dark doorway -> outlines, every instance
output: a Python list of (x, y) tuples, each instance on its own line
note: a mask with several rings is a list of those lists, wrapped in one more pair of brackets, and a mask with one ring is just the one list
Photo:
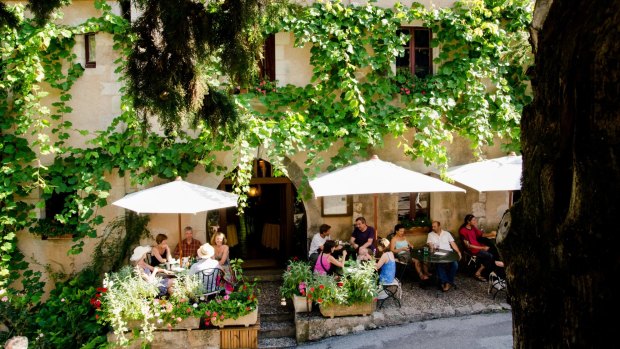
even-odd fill
[[(219, 219), (220, 230), (227, 233), (231, 238), (231, 258), (240, 258), (257, 267), (282, 267), (291, 256), (304, 256), (306, 247), (306, 227), (305, 210), (302, 201), (297, 199), (297, 189), (287, 177), (271, 177), (271, 165), (262, 159), (256, 162), (257, 170), (250, 183), (250, 189), (247, 206), (243, 214), (238, 214), (236, 207), (220, 210)], [(232, 191), (232, 183), (228, 180), (224, 180), (220, 186), (221, 190)]]

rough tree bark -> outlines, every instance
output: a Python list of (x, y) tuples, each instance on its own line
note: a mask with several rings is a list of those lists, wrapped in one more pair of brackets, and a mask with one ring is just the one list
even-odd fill
[(620, 233), (617, 228), (620, 223), (620, 132), (620, 1), (590, 0), (560, 1), (538, 0), (532, 34), (536, 63), (532, 83), (535, 94), (534, 102), (524, 113), (522, 121), (522, 146), (524, 165), (522, 198), (510, 211), (511, 223), (497, 238), (506, 265), (513, 316), (514, 348), (531, 348), (603, 347), (604, 342), (615, 342), (620, 298), (612, 287), (620, 274)]

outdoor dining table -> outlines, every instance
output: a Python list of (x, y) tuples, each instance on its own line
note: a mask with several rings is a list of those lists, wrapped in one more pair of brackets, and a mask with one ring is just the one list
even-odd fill
[(447, 263), (459, 260), (459, 256), (456, 252), (452, 250), (448, 250), (438, 249), (434, 251), (429, 250), (427, 256), (424, 255), (424, 248), (414, 249), (411, 252), (412, 257), (417, 259), (422, 262), (427, 263)]
[[(455, 251), (451, 250), (438, 249), (434, 251), (429, 250), (427, 255), (424, 254), (424, 248), (418, 249), (412, 249), (411, 252), (412, 257), (415, 258), (424, 263), (430, 263), (431, 265), (438, 264), (454, 262), (459, 260), (459, 255)], [(420, 287), (425, 288), (429, 286), (436, 286), (440, 287), (440, 283), (437, 276), (437, 272), (435, 271), (430, 279), (420, 282)]]

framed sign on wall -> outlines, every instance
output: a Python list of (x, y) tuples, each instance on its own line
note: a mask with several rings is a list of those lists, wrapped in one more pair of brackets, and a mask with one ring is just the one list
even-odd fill
[(348, 216), (352, 214), (352, 209), (351, 200), (350, 196), (342, 195), (340, 196), (330, 196), (322, 197), (322, 216)]

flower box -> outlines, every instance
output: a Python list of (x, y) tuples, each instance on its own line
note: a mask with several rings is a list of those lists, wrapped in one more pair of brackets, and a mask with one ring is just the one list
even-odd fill
[[(200, 317), (188, 317), (173, 325), (169, 328), (167, 324), (161, 323), (155, 323), (156, 329), (159, 330), (170, 330), (168, 329), (177, 330), (181, 330), (198, 329), (200, 326)], [(131, 330), (135, 328), (141, 329), (142, 324), (142, 320), (128, 320), (127, 323), (127, 328)]]
[(425, 235), (429, 233), (430, 231), (430, 227), (415, 226), (417, 227), (412, 227), (405, 230), (405, 235), (408, 236), (414, 236)]
[(319, 308), (321, 313), (324, 317), (328, 317), (332, 318), (336, 316), (342, 316), (361, 315), (365, 316), (373, 313), (375, 309), (376, 305), (376, 301), (374, 299), (372, 302), (364, 303), (358, 303), (350, 305), (327, 304), (320, 304)]
[(310, 312), (312, 309), (312, 302), (308, 302), (307, 297), (303, 296), (293, 295), (293, 302), (294, 308), (296, 313), (303, 312)]
[(257, 323), (258, 319), (258, 306), (255, 310), (247, 314), (236, 319), (228, 318), (223, 320), (213, 319), (211, 322), (213, 325), (222, 328), (225, 326), (239, 326), (244, 325), (242, 326), (248, 327)]

